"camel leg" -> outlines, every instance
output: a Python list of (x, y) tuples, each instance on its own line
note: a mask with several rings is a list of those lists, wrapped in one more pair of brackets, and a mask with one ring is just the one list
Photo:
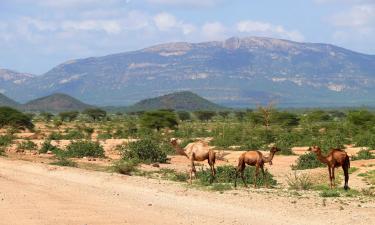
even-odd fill
[(241, 177), (245, 187), (247, 188), (249, 186), (247, 186), (244, 174), (244, 168), (241, 172)]
[(344, 164), (342, 167), (344, 172), (345, 180), (344, 189), (347, 190), (349, 189), (348, 183), (349, 177), (348, 166)]
[(256, 165), (256, 168), (254, 178), (254, 188), (258, 187), (257, 186), (257, 179), (259, 172), (259, 165)]
[(332, 167), (332, 184), (335, 189), (336, 184), (335, 181), (335, 167)]
[(329, 175), (330, 187), (332, 190), (332, 181), (331, 168), (328, 166)]
[(267, 188), (269, 187), (268, 181), (266, 180), (266, 176), (263, 165), (261, 168), (261, 169), (263, 180)]
[(193, 174), (193, 172), (195, 177), (196, 173), (195, 175), (196, 171), (194, 163), (194, 157), (191, 158), (191, 162), (190, 177), (190, 184), (192, 184), (192, 180)]

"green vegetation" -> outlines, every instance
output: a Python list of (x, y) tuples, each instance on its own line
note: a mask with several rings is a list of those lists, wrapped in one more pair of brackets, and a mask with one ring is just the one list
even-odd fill
[(67, 146), (66, 151), (66, 156), (71, 157), (75, 157), (79, 158), (86, 157), (104, 157), (104, 150), (102, 146), (97, 142), (95, 142), (84, 140), (80, 140), (82, 141), (76, 141), (72, 142)]
[(330, 189), (326, 190), (323, 190), (319, 195), (322, 197), (340, 197), (341, 195), (339, 191), (335, 189)]
[(14, 138), (13, 136), (8, 134), (9, 135), (1, 135), (0, 138), (0, 147), (6, 147), (11, 144)]
[(103, 110), (98, 108), (89, 108), (91, 109), (87, 109), (82, 112), (82, 113), (86, 115), (94, 121), (99, 121), (103, 120), (106, 116), (107, 115), (106, 111)]
[(17, 149), (20, 150), (35, 150), (37, 149), (37, 145), (33, 142), (29, 140), (25, 141), (23, 141), (17, 144)]
[(137, 167), (138, 163), (136, 160), (120, 160), (118, 161), (117, 161), (112, 165), (111, 170), (114, 172), (126, 175), (133, 175), (131, 174), (137, 171)]
[(79, 113), (78, 111), (68, 111), (64, 112), (60, 112), (59, 114), (59, 116), (63, 122), (64, 121), (70, 122), (74, 120), (78, 117)]
[(56, 154), (57, 154), (62, 151), (62, 150), (57, 147), (53, 145), (52, 145), (50, 140), (45, 140), (47, 141), (44, 141), (40, 149), (39, 148), (39, 153), (44, 154), (50, 151), (51, 152), (55, 153)]
[(32, 123), (31, 118), (27, 116), (27, 115), (15, 109), (8, 107), (0, 107), (0, 128), (9, 127), (22, 130), (27, 129), (31, 130), (34, 128), (34, 124)]
[(307, 153), (300, 156), (299, 157), (296, 165), (292, 166), (293, 169), (298, 170), (311, 169), (325, 166), (317, 159), (317, 158), (316, 154), (312, 153)]
[(136, 160), (140, 162), (151, 163), (156, 162), (165, 163), (167, 160), (167, 156), (165, 152), (161, 149), (158, 143), (154, 140), (147, 138), (146, 139), (142, 139), (138, 141), (132, 142), (120, 147), (120, 151), (122, 152), (123, 158), (125, 160)]
[(61, 166), (70, 167), (76, 167), (78, 166), (77, 163), (71, 160), (64, 157), (60, 158), (56, 161), (49, 164), (54, 165)]
[(153, 111), (144, 113), (141, 117), (140, 122), (142, 126), (151, 129), (157, 129), (157, 132), (158, 131), (163, 128), (175, 128), (178, 124), (176, 115), (174, 112), (167, 110), (160, 110), (156, 111)]
[(357, 155), (352, 157), (352, 160), (361, 160), (374, 159), (375, 157), (369, 150), (362, 150), (358, 152)]
[(289, 187), (289, 189), (296, 190), (308, 190), (312, 188), (313, 187), (313, 183), (309, 175), (307, 174), (303, 174), (297, 175), (297, 173), (296, 171), (293, 175), (289, 175), (287, 178), (287, 182)]

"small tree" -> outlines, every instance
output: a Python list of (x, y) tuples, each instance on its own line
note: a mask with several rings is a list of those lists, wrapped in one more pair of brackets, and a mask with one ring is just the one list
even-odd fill
[(186, 121), (191, 120), (191, 116), (189, 112), (185, 111), (178, 111), (177, 113), (180, 120), (182, 121)]
[(8, 107), (0, 107), (0, 128), (2, 128), (8, 126), (12, 128), (18, 129), (22, 129), (23, 130), (27, 128), (27, 129), (31, 130), (34, 128), (34, 124), (31, 122), (31, 118), (26, 115), (23, 113), (15, 109)]
[(59, 115), (62, 121), (66, 121), (70, 122), (74, 120), (78, 117), (79, 113), (78, 111), (65, 111), (67, 112), (63, 112), (59, 113)]
[(357, 110), (355, 111), (350, 111), (348, 114), (347, 118), (348, 122), (354, 125), (364, 127), (371, 125), (372, 125), (375, 120), (375, 115), (370, 112), (366, 110)]
[(38, 115), (41, 117), (42, 117), (45, 122), (48, 122), (52, 120), (50, 119), (52, 119), (54, 115), (52, 113), (46, 112), (42, 112)]
[(293, 113), (287, 112), (281, 112), (275, 111), (271, 117), (272, 124), (273, 123), (278, 124), (284, 127), (288, 127), (297, 126), (299, 123), (299, 119), (297, 115)]
[(93, 108), (91, 109), (87, 109), (83, 111), (83, 114), (85, 114), (89, 116), (89, 117), (95, 121), (97, 121), (101, 120), (106, 117), (107, 114), (106, 111), (103, 110), (98, 108)]
[(212, 119), (216, 114), (216, 112), (212, 111), (195, 111), (194, 114), (199, 120), (204, 121), (208, 121)]
[(159, 110), (157, 111), (153, 111), (144, 113), (141, 117), (141, 125), (145, 127), (153, 129), (157, 129), (158, 131), (163, 128), (174, 128), (178, 125), (177, 118), (175, 113), (167, 110)]

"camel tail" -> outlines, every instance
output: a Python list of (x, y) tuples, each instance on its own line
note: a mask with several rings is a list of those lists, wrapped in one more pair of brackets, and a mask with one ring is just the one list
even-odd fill
[(208, 160), (210, 165), (211, 165), (215, 164), (216, 160), (216, 155), (215, 151), (211, 150), (209, 150), (209, 159)]

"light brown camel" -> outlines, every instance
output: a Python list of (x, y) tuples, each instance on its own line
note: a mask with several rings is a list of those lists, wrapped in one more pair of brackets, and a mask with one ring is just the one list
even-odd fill
[(235, 180), (234, 186), (236, 187), (237, 185), (237, 181), (238, 173), (241, 173), (241, 178), (246, 188), (247, 186), (244, 175), (246, 164), (251, 166), (255, 166), (256, 168), (254, 176), (254, 187), (256, 187), (256, 182), (259, 172), (259, 168), (261, 168), (263, 179), (265, 176), (264, 167), (264, 163), (268, 163), (272, 166), (272, 161), (274, 156), (276, 152), (280, 151), (280, 149), (276, 147), (272, 147), (270, 151), (270, 153), (268, 157), (264, 156), (260, 151), (248, 151), (242, 154), (239, 158), (238, 167), (237, 165)]
[(309, 151), (314, 152), (317, 156), (318, 160), (327, 165), (328, 167), (330, 183), (330, 188), (333, 188), (335, 185), (335, 168), (339, 167), (341, 166), (344, 172), (345, 180), (344, 189), (347, 190), (349, 189), (348, 182), (349, 178), (349, 174), (350, 162), (349, 157), (345, 151), (340, 149), (331, 149), (327, 156), (323, 156), (321, 150), (318, 146), (314, 146), (309, 148)]
[(190, 161), (191, 162), (190, 175), (190, 185), (192, 182), (192, 177), (194, 172), (194, 178), (196, 174), (195, 164), (194, 166), (194, 161), (203, 161), (207, 160), (211, 170), (212, 177), (211, 181), (211, 183), (216, 173), (216, 171), (214, 165), (215, 164), (216, 156), (215, 152), (211, 149), (210, 148), (206, 142), (202, 141), (198, 141), (191, 143), (188, 144), (185, 148), (181, 148), (178, 144), (176, 139), (172, 137), (171, 142), (172, 146), (174, 147), (177, 153), (177, 154), (186, 156)]

